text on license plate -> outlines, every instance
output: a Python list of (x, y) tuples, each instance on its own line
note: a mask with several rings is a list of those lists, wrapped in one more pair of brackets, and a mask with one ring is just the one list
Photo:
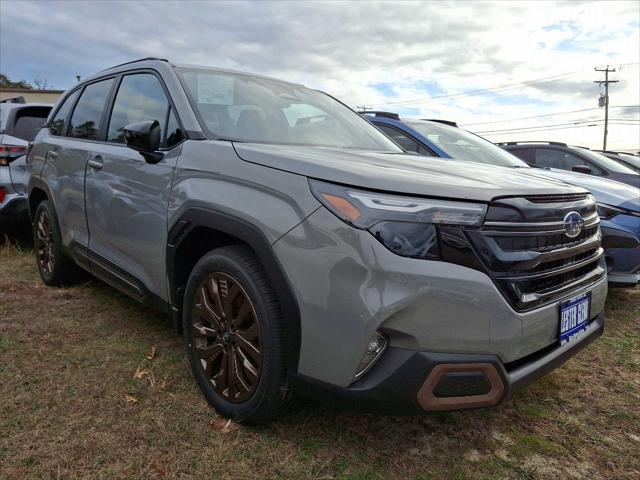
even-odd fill
[(559, 339), (561, 344), (564, 344), (575, 339), (587, 330), (590, 316), (589, 314), (590, 306), (591, 292), (587, 292), (582, 294), (572, 297), (560, 304), (560, 334)]

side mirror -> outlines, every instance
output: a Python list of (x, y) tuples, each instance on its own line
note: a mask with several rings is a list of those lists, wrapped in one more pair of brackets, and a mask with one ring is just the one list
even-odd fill
[(159, 152), (161, 131), (160, 125), (157, 120), (148, 120), (130, 124), (124, 127), (124, 137), (126, 145), (130, 148), (138, 152), (144, 157), (146, 162), (152, 164), (158, 163), (164, 157), (163, 153)]
[(585, 165), (575, 165), (572, 167), (572, 171), (580, 173), (589, 174), (593, 173), (592, 172), (591, 168), (589, 166)]

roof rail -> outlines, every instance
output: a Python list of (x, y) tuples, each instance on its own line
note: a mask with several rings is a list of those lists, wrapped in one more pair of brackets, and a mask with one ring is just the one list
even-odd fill
[(359, 111), (358, 113), (362, 115), (373, 115), (376, 117), (381, 117), (394, 119), (396, 120), (400, 120), (399, 114), (391, 112), (381, 111), (365, 110), (367, 111)]
[(168, 60), (163, 58), (155, 57), (144, 57), (146, 58), (142, 58), (126, 62), (113, 66), (107, 68), (102, 70), (103, 71), (108, 70), (122, 66), (126, 65), (143, 61), (151, 60), (168, 62)]
[(458, 127), (457, 123), (453, 121), (446, 120), (440, 119), (430, 119), (426, 118), (420, 120), (435, 122), (447, 125), (454, 127)]
[(614, 154), (618, 155), (625, 152), (616, 151), (608, 150), (594, 150), (595, 152), (604, 153)]
[(511, 145), (530, 144), (534, 144), (538, 143), (559, 146), (567, 146), (567, 144), (566, 143), (551, 141), (509, 141), (507, 142), (499, 142), (496, 144), (501, 145)]

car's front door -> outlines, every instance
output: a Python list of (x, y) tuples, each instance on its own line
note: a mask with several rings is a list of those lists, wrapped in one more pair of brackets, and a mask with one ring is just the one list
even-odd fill
[[(179, 151), (180, 130), (164, 89), (158, 77), (151, 73), (133, 73), (122, 76), (107, 123), (106, 141), (95, 148), (87, 169), (86, 182), (86, 205), (89, 233), (89, 246), (92, 253), (92, 271), (99, 276), (103, 274), (116, 275), (119, 285), (135, 296), (148, 294), (145, 289), (163, 299), (167, 298), (165, 263), (165, 255), (167, 232), (167, 211), (172, 178)], [(165, 150), (163, 159), (155, 164), (148, 164), (141, 154), (127, 147), (124, 143), (123, 129), (126, 125), (143, 120), (157, 120), (161, 126)]]

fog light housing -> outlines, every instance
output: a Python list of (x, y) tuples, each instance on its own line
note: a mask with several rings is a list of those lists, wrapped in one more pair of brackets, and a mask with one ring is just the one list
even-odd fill
[(354, 378), (356, 380), (362, 377), (375, 363), (386, 349), (388, 345), (388, 340), (381, 332), (375, 331), (369, 341), (365, 352), (358, 367), (358, 370)]

